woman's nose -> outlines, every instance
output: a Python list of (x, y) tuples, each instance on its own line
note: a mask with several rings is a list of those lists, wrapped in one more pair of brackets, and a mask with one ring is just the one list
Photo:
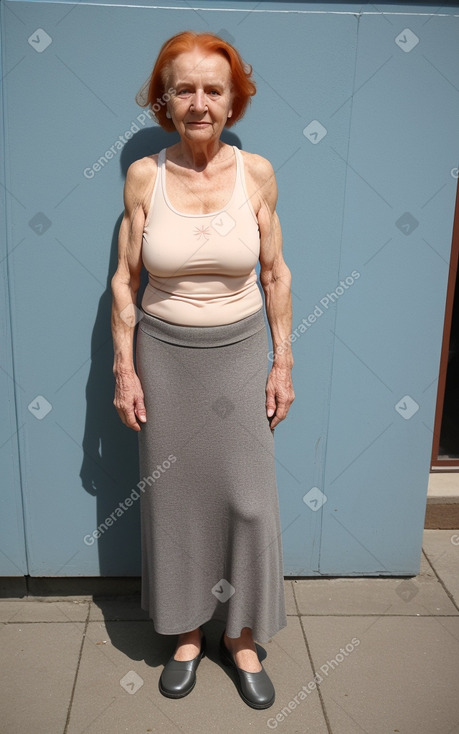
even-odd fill
[(205, 95), (203, 90), (198, 89), (195, 91), (194, 98), (192, 104), (194, 108), (195, 112), (200, 113), (204, 112), (206, 108), (206, 104)]

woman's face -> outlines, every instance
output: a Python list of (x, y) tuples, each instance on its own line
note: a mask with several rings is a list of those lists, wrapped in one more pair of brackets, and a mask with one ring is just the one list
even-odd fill
[(180, 135), (191, 142), (205, 142), (219, 138), (226, 122), (232, 111), (232, 99), (231, 68), (229, 62), (221, 55), (216, 53), (206, 54), (202, 51), (197, 49), (178, 55), (170, 65), (167, 86), (174, 89), (168, 104), (168, 109), (175, 126)]

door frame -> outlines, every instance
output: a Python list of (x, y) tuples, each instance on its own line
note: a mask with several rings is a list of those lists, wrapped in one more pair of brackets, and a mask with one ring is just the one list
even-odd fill
[(437, 397), (435, 413), (431, 459), (431, 471), (459, 471), (459, 459), (439, 459), (438, 455), (443, 414), (446, 381), (448, 362), (450, 341), (453, 307), (456, 288), (457, 273), (459, 258), (459, 184), (457, 188), (453, 226), (452, 241), (445, 309), (445, 314), (439, 372)]

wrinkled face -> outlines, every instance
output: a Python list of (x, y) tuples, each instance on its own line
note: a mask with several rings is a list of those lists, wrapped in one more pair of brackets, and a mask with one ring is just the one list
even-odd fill
[(191, 142), (204, 142), (219, 138), (227, 119), (232, 113), (232, 97), (231, 68), (227, 59), (217, 53), (206, 54), (198, 49), (178, 55), (170, 64), (167, 86), (175, 89), (168, 103), (168, 110), (179, 134)]

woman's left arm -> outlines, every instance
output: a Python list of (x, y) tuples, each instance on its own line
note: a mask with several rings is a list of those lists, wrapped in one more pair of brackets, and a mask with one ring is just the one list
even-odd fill
[(285, 418), (295, 397), (291, 376), (293, 361), (290, 338), (292, 322), (291, 285), (291, 273), (283, 258), (281, 229), (276, 210), (277, 198), (277, 186), (273, 168), (267, 159), (256, 156), (256, 163), (252, 166), (253, 177), (257, 185), (257, 216), (260, 233), (260, 281), (265, 296), (266, 312), (271, 332), (273, 349), (273, 363), (267, 379), (266, 388), (266, 409), (272, 430)]

